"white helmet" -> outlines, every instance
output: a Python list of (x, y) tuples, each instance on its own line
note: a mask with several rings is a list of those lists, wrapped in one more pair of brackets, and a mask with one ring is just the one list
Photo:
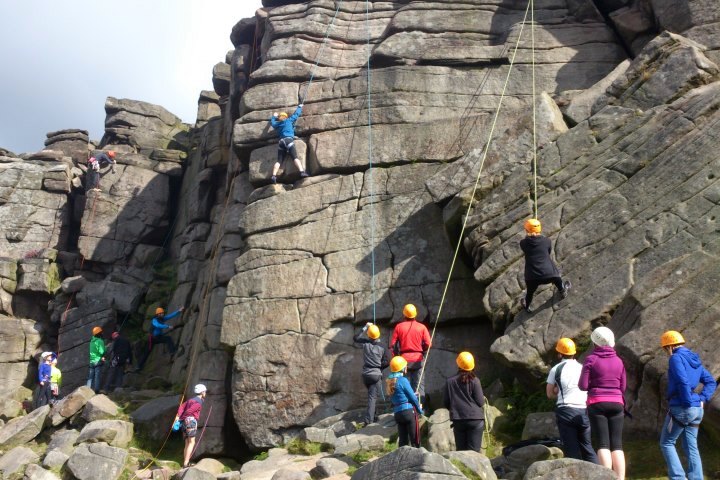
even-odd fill
[(203, 384), (197, 384), (194, 388), (194, 393), (197, 394), (201, 394), (207, 391), (207, 389), (205, 385)]
[(40, 358), (44, 360), (48, 357), (49, 357), (53, 355), (53, 352), (47, 351), (41, 353)]
[(607, 327), (602, 326), (595, 329), (591, 334), (591, 339), (594, 344), (598, 346), (606, 346), (615, 347), (615, 340), (614, 333)]

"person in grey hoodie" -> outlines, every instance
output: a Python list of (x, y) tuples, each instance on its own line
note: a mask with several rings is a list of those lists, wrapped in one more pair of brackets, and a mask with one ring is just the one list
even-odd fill
[[(380, 331), (377, 325), (368, 322), (363, 328), (361, 332), (354, 336), (353, 341), (363, 345), (363, 356), (364, 360), (362, 372), (362, 379), (368, 391), (368, 405), (365, 420), (365, 425), (375, 422), (375, 412), (378, 393), (382, 393), (382, 370), (388, 367), (390, 363), (389, 351), (380, 343)], [(367, 338), (363, 338), (367, 331)]]
[[(684, 338), (679, 332), (671, 330), (664, 333), (661, 338), (661, 346), (670, 357), (669, 361), (667, 395), (669, 407), (660, 436), (660, 448), (668, 466), (668, 477), (672, 480), (680, 479), (699, 480), (704, 479), (701, 459), (697, 444), (697, 438), (704, 411), (704, 406), (712, 397), (716, 388), (716, 382), (713, 376), (704, 368), (698, 355), (684, 346), (685, 342)], [(676, 450), (675, 443), (682, 436), (682, 444), (687, 460), (687, 476)], [(703, 385), (702, 391), (696, 391), (699, 384)]]

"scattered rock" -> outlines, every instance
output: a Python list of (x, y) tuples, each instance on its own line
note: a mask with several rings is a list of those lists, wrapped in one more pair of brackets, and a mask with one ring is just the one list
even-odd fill
[(122, 471), (127, 457), (127, 451), (120, 448), (110, 446), (105, 443), (93, 443), (91, 444), (82, 444), (78, 446), (66, 464), (69, 471), (79, 480), (116, 480)]
[(523, 480), (614, 480), (618, 478), (616, 474), (612, 470), (596, 464), (575, 459), (563, 458), (563, 459), (539, 461), (531, 465), (528, 469)]
[(215, 480), (216, 476), (204, 470), (200, 469), (196, 467), (191, 467), (182, 470), (176, 474), (173, 478), (179, 480)]
[(385, 444), (385, 439), (379, 435), (371, 435), (369, 436), (355, 433), (338, 438), (335, 442), (335, 453), (338, 454), (346, 455), (362, 451), (378, 451), (383, 449)]
[(327, 457), (317, 461), (316, 467), (309, 472), (313, 479), (322, 479), (347, 472), (350, 466), (356, 467), (359, 465), (348, 457)]
[(25, 472), (25, 480), (60, 480), (59, 477), (50, 471), (44, 469), (38, 465), (34, 464), (27, 465)]
[(559, 434), (554, 412), (538, 412), (529, 414), (526, 419), (522, 434), (522, 440), (537, 439), (559, 438)]
[(0, 446), (26, 443), (35, 438), (42, 430), (50, 409), (50, 405), (46, 405), (37, 409), (33, 410), (30, 414), (16, 418), (10, 421), (0, 429)]
[(332, 445), (336, 443), (337, 438), (334, 431), (330, 428), (326, 428), (322, 429), (314, 427), (307, 427), (303, 429), (300, 435), (300, 439), (303, 440), (312, 442), (328, 444)]
[(443, 407), (435, 411), (429, 419), (428, 450), (432, 452), (439, 453), (449, 452), (455, 450), (455, 441), (450, 418), (449, 411)]
[(58, 430), (52, 434), (51, 439), (47, 447), (47, 452), (57, 450), (69, 455), (72, 453), (77, 439), (80, 433), (76, 430)]
[(59, 425), (80, 411), (85, 405), (89, 399), (95, 396), (94, 390), (86, 386), (81, 386), (54, 405), (50, 417), (50, 423), (53, 427)]
[(27, 465), (31, 463), (35, 463), (39, 461), (38, 455), (30, 449), (26, 447), (18, 446), (9, 451), (0, 457), (0, 473), (2, 473), (2, 478), (10, 478), (11, 475), (19, 472)]
[(14, 399), (10, 398), (0, 398), (0, 419), (5, 421), (10, 420), (17, 417), (21, 415), (23, 411), (22, 408), (22, 403)]
[(444, 457), (450, 460), (455, 460), (460, 462), (472, 471), (483, 480), (497, 480), (497, 476), (489, 458), (480, 453), (472, 451), (454, 451), (442, 454)]
[(210, 458), (204, 458), (198, 462), (194, 467), (198, 469), (210, 473), (215, 476), (216, 476), (224, 472), (225, 467), (222, 463), (214, 459)]
[(562, 451), (555, 447), (549, 447), (538, 444), (521, 447), (513, 452), (507, 457), (507, 465), (510, 470), (518, 473), (522, 476), (531, 465), (536, 462), (545, 460), (558, 459), (563, 457)]
[(58, 449), (50, 450), (45, 456), (42, 462), (43, 466), (50, 469), (58, 469), (62, 467), (67, 462), (70, 457), (69, 455), (64, 453)]
[(180, 402), (180, 396), (174, 395), (155, 398), (145, 403), (131, 414), (132, 422), (145, 434), (150, 438), (157, 440), (164, 438), (170, 425), (174, 418)]
[(83, 410), (82, 418), (89, 422), (97, 420), (108, 419), (117, 416), (118, 412), (118, 406), (105, 395), (101, 394), (89, 399)]
[(75, 276), (71, 277), (68, 277), (63, 280), (61, 284), (61, 288), (63, 292), (68, 293), (74, 293), (80, 291), (87, 284), (87, 280), (82, 276)]
[(423, 448), (417, 448), (406, 446), (398, 449), (376, 460), (365, 465), (356, 471), (352, 476), (352, 480), (372, 480), (380, 478), (411, 478), (421, 480), (437, 478), (441, 475), (443, 479), (466, 479), (464, 475), (446, 459), (438, 454), (429, 452)]
[(285, 469), (279, 469), (271, 478), (271, 480), (311, 480), (311, 475), (307, 472), (303, 472), (295, 470)]
[(87, 442), (93, 443), (102, 442), (114, 447), (125, 448), (131, 442), (133, 435), (133, 424), (120, 420), (97, 420), (87, 424), (82, 430), (76, 441), (77, 445)]

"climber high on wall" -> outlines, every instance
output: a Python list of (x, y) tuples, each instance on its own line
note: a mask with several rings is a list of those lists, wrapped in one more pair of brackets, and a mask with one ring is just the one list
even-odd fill
[(558, 290), (563, 298), (567, 297), (570, 286), (569, 280), (564, 282), (558, 268), (551, 259), (552, 245), (550, 239), (541, 234), (542, 228), (540, 221), (532, 217), (525, 222), (524, 227), (527, 237), (520, 241), (520, 246), (525, 256), (524, 276), (527, 288), (525, 297), (521, 301), (522, 306), (528, 313), (532, 313), (531, 304), (534, 294), (540, 285), (552, 283)]
[(281, 165), (284, 161), (287, 154), (290, 154), (302, 178), (310, 176), (304, 168), (298, 156), (295, 146), (295, 123), (301, 114), (303, 105), (304, 104), (300, 103), (294, 113), (290, 117), (286, 112), (274, 113), (270, 120), (271, 125), (277, 133), (279, 138), (277, 160), (273, 167), (271, 179), (272, 183), (277, 183), (277, 175)]

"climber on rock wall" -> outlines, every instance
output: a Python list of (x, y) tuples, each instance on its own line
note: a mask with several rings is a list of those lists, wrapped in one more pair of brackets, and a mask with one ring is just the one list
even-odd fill
[(546, 394), (549, 399), (557, 399), (555, 411), (556, 420), (565, 456), (598, 464), (599, 460), (592, 446), (591, 437), (590, 423), (587, 411), (587, 393), (577, 388), (582, 369), (582, 365), (575, 360), (576, 346), (571, 338), (561, 338), (557, 341), (555, 349), (561, 361), (550, 370), (547, 379)]
[(390, 348), (393, 354), (402, 356), (407, 362), (408, 377), (413, 389), (417, 394), (422, 404), (424, 401), (425, 390), (424, 387), (424, 381), (420, 382), (420, 376), (424, 357), (426, 353), (431, 346), (431, 340), (429, 332), (426, 326), (416, 320), (417, 314), (417, 308), (412, 304), (406, 304), (403, 309), (404, 320), (397, 324), (393, 332), (390, 342)]
[(88, 159), (86, 178), (86, 191), (95, 190), (99, 191), (100, 171), (108, 165), (111, 165), (111, 170), (114, 174), (116, 164), (115, 157), (116, 155), (114, 151), (109, 151), (107, 152), (101, 152), (93, 156)]
[(109, 355), (110, 359), (110, 368), (104, 386), (104, 390), (108, 392), (112, 392), (117, 388), (122, 386), (125, 369), (133, 364), (133, 355), (131, 343), (118, 332), (112, 332), (112, 338), (111, 351)]
[(295, 164), (303, 178), (309, 176), (298, 157), (297, 151), (295, 147), (295, 123), (301, 114), (303, 105), (302, 102), (289, 118), (287, 112), (274, 113), (270, 120), (271, 125), (277, 133), (279, 138), (277, 160), (273, 167), (271, 179), (272, 183), (277, 183), (277, 175), (281, 165), (285, 159), (286, 155), (290, 154), (293, 159)]
[(161, 343), (166, 345), (171, 357), (176, 352), (176, 347), (171, 337), (166, 334), (175, 327), (166, 324), (165, 322), (174, 318), (184, 311), (184, 306), (170, 314), (165, 315), (165, 311), (162, 307), (158, 307), (152, 320), (151, 332), (148, 341), (148, 347), (146, 351), (143, 355), (135, 371), (138, 372), (142, 370), (154, 346)]
[(179, 429), (182, 430), (185, 443), (182, 468), (186, 468), (190, 466), (190, 462), (195, 446), (198, 425), (205, 398), (207, 394), (207, 389), (205, 385), (201, 384), (197, 384), (194, 388), (194, 392), (196, 396), (181, 404), (178, 410), (173, 428), (175, 430)]
[(418, 422), (417, 416), (423, 414), (422, 408), (415, 393), (411, 387), (409, 380), (404, 376), (407, 372), (408, 362), (401, 356), (394, 356), (390, 363), (390, 367), (391, 373), (386, 381), (388, 394), (390, 395), (393, 408), (394, 416), (398, 430), (398, 439), (400, 447), (408, 445), (419, 447), (420, 445)]
[[(700, 424), (703, 418), (704, 406), (711, 400), (716, 388), (716, 382), (712, 375), (705, 369), (699, 357), (696, 353), (684, 346), (685, 340), (679, 332), (671, 330), (665, 332), (661, 338), (661, 347), (670, 356), (669, 361), (667, 395), (669, 410), (665, 418), (660, 437), (660, 447), (667, 464), (669, 479), (701, 480), (704, 478), (701, 458), (697, 443)], [(676, 440), (681, 437), (687, 463), (687, 478), (675, 446)], [(704, 386), (698, 393), (697, 388), (700, 383)]]
[[(362, 372), (362, 379), (368, 391), (368, 405), (365, 420), (365, 424), (370, 424), (375, 422), (375, 407), (378, 395), (381, 391), (382, 387), (382, 370), (388, 367), (390, 363), (390, 358), (388, 350), (380, 343), (380, 331), (376, 324), (368, 323), (363, 328), (361, 332), (354, 336), (353, 341), (363, 345), (363, 356), (364, 360)], [(363, 338), (363, 334), (367, 332), (367, 338)]]
[(91, 388), (92, 388), (95, 393), (99, 392), (101, 385), (101, 375), (102, 367), (105, 361), (105, 356), (106, 348), (104, 339), (102, 337), (103, 329), (96, 325), (92, 330), (92, 338), (89, 344), (89, 360), (88, 377), (86, 385)]
[(567, 297), (570, 286), (569, 282), (563, 282), (560, 272), (551, 257), (552, 247), (550, 239), (541, 234), (542, 228), (539, 220), (532, 218), (526, 221), (524, 225), (527, 236), (520, 242), (520, 246), (525, 256), (524, 276), (527, 288), (525, 297), (521, 301), (522, 306), (528, 313), (532, 313), (531, 304), (534, 293), (540, 285), (553, 283), (563, 298)]

